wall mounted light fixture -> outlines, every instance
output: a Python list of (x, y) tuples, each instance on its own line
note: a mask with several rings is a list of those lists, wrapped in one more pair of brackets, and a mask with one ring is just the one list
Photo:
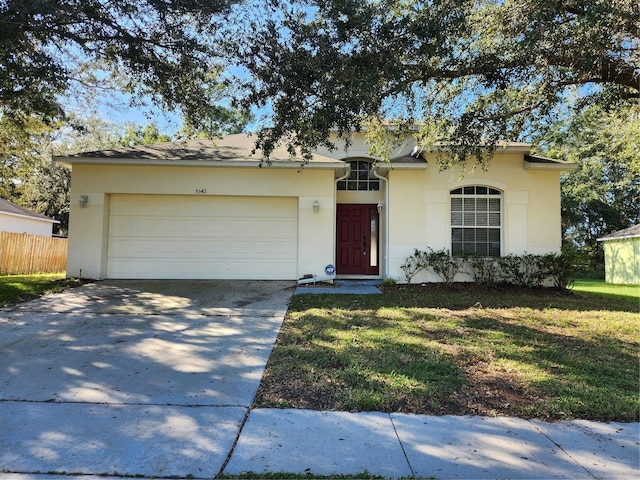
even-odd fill
[(384, 202), (379, 201), (377, 205), (377, 209), (378, 213), (381, 213), (385, 205)]
[(313, 211), (314, 213), (318, 213), (320, 208), (320, 205), (318, 200), (315, 200), (313, 203)]
[(86, 207), (87, 203), (88, 203), (89, 199), (88, 195), (82, 195), (81, 194), (79, 204), (80, 202), (80, 207), (82, 208)]

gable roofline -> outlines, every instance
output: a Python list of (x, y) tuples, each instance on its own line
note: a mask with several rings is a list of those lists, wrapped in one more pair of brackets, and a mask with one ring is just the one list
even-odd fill
[(320, 161), (316, 158), (310, 162), (306, 162), (301, 158), (294, 159), (286, 161), (278, 160), (238, 160), (234, 161), (204, 160), (176, 160), (154, 159), (124, 158), (88, 158), (66, 157), (55, 157), (55, 161), (60, 164), (69, 166), (78, 165), (110, 165), (133, 166), (190, 167), (247, 168), (261, 168), (292, 169), (326, 169), (339, 170), (345, 168), (344, 163), (330, 159), (332, 161)]
[(60, 221), (51, 218), (39, 213), (30, 210), (20, 206), (8, 200), (4, 199), (0, 199), (0, 214), (30, 219), (31, 220), (38, 220), (45, 221), (51, 223), (60, 223)]
[[(503, 152), (524, 153), (529, 153), (532, 148), (532, 144), (528, 143), (502, 141), (496, 143), (495, 148), (490, 148), (489, 146), (481, 145), (477, 147), (490, 149), (495, 153)], [(432, 152), (446, 152), (451, 151), (455, 143), (452, 142), (448, 143), (437, 143), (430, 149), (424, 149), (425, 152), (431, 151)]]
[(623, 239), (638, 238), (640, 237), (640, 224), (638, 224), (628, 228), (614, 232), (602, 237), (597, 239), (597, 241), (619, 240)]
[[(254, 151), (255, 141), (251, 134), (242, 133), (225, 136), (219, 139), (192, 139), (154, 144), (78, 153), (71, 155), (53, 157), (56, 162), (67, 166), (80, 165), (171, 166), (245, 168), (267, 167), (272, 168), (298, 168), (345, 170), (344, 159), (337, 159), (314, 153), (307, 162), (300, 156), (292, 157), (284, 144), (277, 146), (268, 159), (264, 159), (260, 151)], [(506, 142), (499, 142), (495, 147), (494, 153), (525, 153), (525, 169), (540, 170), (555, 170), (568, 171), (577, 168), (578, 164), (530, 155), (532, 145), (528, 143)], [(423, 154), (429, 152), (448, 152), (452, 146), (442, 143), (428, 149), (415, 145), (412, 152), (391, 159), (390, 164), (393, 168), (408, 168), (423, 169), (427, 167)]]
[(55, 157), (56, 162), (64, 165), (85, 164), (161, 166), (232, 167), (257, 167), (266, 166), (278, 168), (300, 168), (343, 169), (344, 165), (341, 161), (315, 154), (307, 162), (301, 157), (291, 157), (285, 147), (279, 145), (268, 159), (263, 158), (259, 152), (253, 152), (254, 143), (249, 134), (233, 134), (217, 140), (203, 139), (182, 140), (156, 144), (80, 153), (72, 155)]

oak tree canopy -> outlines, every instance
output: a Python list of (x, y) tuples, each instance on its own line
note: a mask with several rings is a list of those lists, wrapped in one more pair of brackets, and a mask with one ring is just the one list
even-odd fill
[(236, 47), (236, 58), (250, 74), (242, 104), (271, 107), (273, 114), (258, 143), (267, 152), (283, 140), (306, 151), (317, 145), (330, 145), (329, 135), (332, 130), (345, 137), (366, 125), (370, 136), (381, 135), (380, 124), (395, 124), (398, 131), (419, 125), (418, 136), (427, 147), (437, 142), (448, 142), (461, 159), (470, 153), (479, 155), (500, 140), (522, 140), (540, 124), (555, 120), (569, 102), (572, 109), (595, 105), (613, 109), (620, 100), (638, 101), (640, 93), (640, 4), (635, 0), (315, 0), (297, 1), (271, 0), (267, 8), (251, 19), (243, 39)]
[(116, 88), (137, 97), (148, 96), (161, 107), (170, 110), (180, 108), (187, 117), (195, 119), (208, 107), (215, 89), (219, 58), (215, 46), (218, 27), (235, 2), (230, 0), (0, 0), (0, 113), (6, 116), (37, 115), (45, 120), (63, 117), (65, 112), (65, 96), (75, 89)]

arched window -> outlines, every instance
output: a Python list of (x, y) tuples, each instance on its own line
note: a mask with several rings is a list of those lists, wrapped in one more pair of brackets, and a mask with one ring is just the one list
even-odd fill
[(350, 169), (350, 174), (347, 179), (339, 181), (337, 185), (337, 190), (360, 191), (379, 191), (380, 187), (380, 180), (373, 175), (373, 165), (371, 162), (362, 160), (349, 161)]
[(502, 194), (499, 190), (484, 186), (467, 186), (455, 189), (450, 192), (451, 208), (451, 236), (452, 240), (451, 251), (454, 256), (466, 253), (487, 256), (501, 256), (501, 238)]

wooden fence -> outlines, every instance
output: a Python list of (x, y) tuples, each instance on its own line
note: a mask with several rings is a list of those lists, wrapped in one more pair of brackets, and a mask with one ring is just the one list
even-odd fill
[(41, 236), (30, 234), (0, 232), (0, 274), (17, 274), (65, 272), (67, 259), (67, 239)]

